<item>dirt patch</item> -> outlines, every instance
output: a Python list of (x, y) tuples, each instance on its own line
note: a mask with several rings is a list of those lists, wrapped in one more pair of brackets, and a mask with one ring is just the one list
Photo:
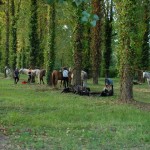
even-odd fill
[(150, 112), (150, 103), (141, 102), (137, 101), (132, 101), (131, 104), (132, 105), (140, 109)]
[(12, 144), (10, 139), (8, 138), (10, 137), (3, 135), (0, 131), (0, 150), (13, 150), (15, 148)]

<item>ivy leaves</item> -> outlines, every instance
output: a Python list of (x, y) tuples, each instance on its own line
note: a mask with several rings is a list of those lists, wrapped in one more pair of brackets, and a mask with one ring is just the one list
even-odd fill
[[(79, 6), (82, 2), (86, 2), (87, 3), (91, 1), (92, 0), (72, 0), (72, 3), (76, 4), (76, 6)], [(56, 1), (56, 2), (63, 3), (64, 1), (68, 1), (66, 0), (44, 0), (47, 4), (51, 4)]]
[[(88, 10), (84, 10), (81, 15), (81, 23), (92, 26), (94, 26), (92, 27), (96, 26), (96, 23), (99, 19), (98, 15), (90, 13)], [(91, 0), (72, 0), (72, 2), (73, 6), (78, 7), (79, 7), (79, 4), (80, 6), (83, 2), (87, 4), (90, 4)], [(58, 1), (54, 0), (44, 0), (46, 3), (50, 5), (51, 4), (55, 2), (55, 1), (59, 3), (63, 3), (64, 1), (68, 1), (66, 0), (56, 0)]]
[(95, 25), (96, 27), (96, 23), (99, 19), (99, 17), (95, 14), (88, 13), (87, 11), (83, 11), (82, 14), (81, 22), (87, 24), (89, 24), (94, 27)]

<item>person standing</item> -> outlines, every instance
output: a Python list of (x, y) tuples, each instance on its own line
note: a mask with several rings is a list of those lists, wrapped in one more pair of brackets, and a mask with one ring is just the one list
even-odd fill
[(19, 80), (19, 70), (16, 68), (14, 72), (14, 83), (17, 84)]
[(69, 72), (65, 66), (63, 69), (62, 75), (63, 73), (63, 80), (64, 82), (63, 81), (64, 88), (67, 88), (68, 86), (68, 74)]
[(32, 82), (31, 81), (31, 75), (32, 71), (30, 67), (29, 69), (28, 74), (28, 83)]

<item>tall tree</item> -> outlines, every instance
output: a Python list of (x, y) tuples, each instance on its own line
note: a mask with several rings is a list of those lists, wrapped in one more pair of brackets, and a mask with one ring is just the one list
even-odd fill
[(97, 23), (95, 27), (92, 27), (91, 32), (91, 42), (92, 58), (92, 62), (93, 76), (92, 74), (93, 78), (93, 82), (94, 84), (98, 84), (98, 80), (100, 71), (101, 55), (101, 41), (102, 43), (101, 38), (101, 23), (102, 13), (101, 15), (102, 9), (102, 0), (92, 0), (93, 14), (98, 14), (96, 15), (100, 18), (97, 22)]
[(4, 1), (0, 0), (0, 5), (4, 4), (3, 3), (3, 2)]
[(75, 79), (74, 84), (77, 85), (81, 85), (81, 75), (82, 59), (82, 51), (83, 45), (82, 41), (83, 35), (83, 24), (81, 24), (81, 14), (83, 10), (83, 5), (81, 4), (80, 6), (76, 7), (76, 23), (74, 35), (74, 60), (75, 72), (74, 77)]
[(18, 4), (18, 8), (16, 12), (15, 3), (15, 1), (13, 0), (11, 0), (11, 37), (12, 41), (11, 42), (10, 57), (9, 61), (10, 63), (11, 68), (14, 70), (17, 64), (17, 23), (19, 15), (20, 8), (21, 4), (21, 0), (19, 0)]
[(149, 62), (150, 50), (149, 41), (150, 25), (149, 26), (150, 20), (150, 0), (144, 0), (144, 18), (145, 30), (143, 38), (142, 50), (141, 57), (141, 69), (146, 70), (150, 69), (149, 68)]
[(40, 48), (39, 43), (38, 28), (38, 18), (37, 11), (38, 7), (37, 0), (31, 0), (31, 9), (30, 24), (29, 38), (30, 46), (30, 66), (33, 68), (35, 68), (35, 66), (39, 66), (40, 64), (40, 58), (39, 54)]
[[(6, 66), (10, 65), (9, 64), (9, 49), (10, 43), (9, 45), (10, 40), (9, 42), (10, 38), (10, 25), (9, 27), (10, 23), (10, 15), (9, 15), (10, 1), (8, 0), (6, 2), (6, 12), (5, 10), (6, 16), (6, 36), (5, 49), (4, 64)], [(6, 78), (6, 75), (5, 76)]]
[(113, 5), (113, 1), (111, 0), (106, 0), (105, 3), (105, 8), (106, 6), (105, 11), (105, 43), (104, 58), (104, 64), (105, 76), (107, 76), (108, 78), (109, 74), (109, 70), (111, 61), (112, 47), (112, 29), (113, 17), (113, 13), (112, 9)]
[(129, 102), (133, 100), (133, 78), (135, 67), (135, 61), (137, 57), (137, 49), (136, 45), (139, 39), (137, 40), (138, 31), (137, 30), (137, 26), (138, 20), (137, 13), (140, 5), (140, 1), (138, 0), (129, 0), (125, 1), (115, 0), (114, 1), (116, 5), (117, 16), (118, 30), (118, 36), (119, 44), (118, 49), (119, 61), (120, 81), (120, 100), (124, 102)]
[(48, 85), (52, 85), (51, 75), (54, 68), (55, 62), (55, 54), (56, 56), (55, 52), (56, 54), (55, 45), (56, 29), (56, 15), (55, 2), (53, 3), (49, 6), (50, 10), (49, 12), (48, 10), (49, 16), (49, 40), (48, 38), (49, 42), (49, 48), (47, 62), (47, 83)]

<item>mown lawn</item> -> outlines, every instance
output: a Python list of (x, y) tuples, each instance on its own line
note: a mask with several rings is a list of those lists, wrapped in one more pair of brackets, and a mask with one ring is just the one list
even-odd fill
[[(21, 81), (15, 86), (12, 79), (3, 79), (1, 76), (0, 81), (0, 128), (1, 134), (6, 135), (12, 141), (12, 145), (8, 147), (13, 150), (55, 150), (110, 150), (126, 150), (130, 149), (139, 150), (150, 150), (150, 118), (149, 109), (144, 109), (144, 106), (140, 107), (130, 104), (123, 104), (118, 101), (119, 87), (119, 79), (114, 79), (115, 94), (113, 97), (85, 96), (81, 96), (69, 93), (70, 94), (63, 93), (62, 95), (61, 90), (53, 89), (45, 85), (31, 84), (21, 84)], [(146, 83), (134, 86), (134, 96), (135, 100), (149, 104), (150, 102), (150, 89)], [(90, 79), (88, 84), (92, 91), (101, 91), (104, 83), (104, 79), (100, 79), (100, 84), (96, 86), (92, 85), (92, 81)]]

